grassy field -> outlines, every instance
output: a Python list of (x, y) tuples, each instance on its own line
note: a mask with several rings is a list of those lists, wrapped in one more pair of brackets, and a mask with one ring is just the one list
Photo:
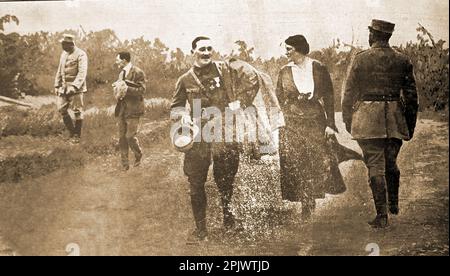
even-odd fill
[[(0, 182), (13, 181), (18, 181), (27, 177), (33, 177), (46, 174), (52, 171), (63, 167), (80, 166), (85, 164), (85, 160), (93, 158), (97, 156), (115, 154), (118, 142), (117, 120), (113, 117), (114, 106), (97, 107), (88, 105), (85, 115), (83, 130), (83, 138), (80, 145), (75, 146), (67, 142), (65, 131), (61, 117), (57, 110), (56, 103), (56, 97), (47, 96), (35, 98), (28, 97), (24, 100), (32, 103), (39, 108), (31, 109), (26, 109), (14, 106), (4, 106), (0, 108)], [(169, 101), (161, 98), (145, 99), (146, 111), (141, 120), (143, 126), (148, 126), (157, 121), (161, 122), (157, 129), (168, 122), (162, 123), (169, 118)], [(140, 138), (145, 146), (164, 138), (158, 129), (157, 131), (149, 131)]]
[[(364, 165), (360, 162), (346, 162), (340, 165), (347, 185), (347, 190), (344, 194), (332, 196), (318, 202), (318, 208), (311, 221), (305, 224), (300, 221), (300, 204), (282, 202), (279, 198), (279, 187), (276, 160), (257, 163), (242, 163), (237, 177), (233, 208), (243, 230), (237, 233), (224, 233), (221, 226), (221, 212), (217, 189), (210, 176), (206, 186), (208, 197), (208, 225), (210, 232), (210, 242), (201, 246), (187, 246), (185, 240), (193, 226), (187, 181), (182, 172), (182, 155), (171, 148), (168, 138), (168, 122), (153, 121), (143, 124), (140, 138), (145, 141), (143, 166), (125, 173), (119, 171), (119, 157), (113, 154), (95, 155), (81, 167), (59, 169), (43, 176), (23, 180), (18, 183), (6, 182), (0, 185), (1, 204), (0, 227), (4, 240), (17, 254), (30, 255), (67, 255), (66, 244), (75, 243), (79, 245), (81, 255), (334, 255), (368, 255), (365, 249), (368, 243), (375, 243), (379, 246), (381, 255), (448, 255), (448, 123), (422, 118), (418, 123), (417, 135), (414, 140), (405, 144), (399, 158), (400, 168), (402, 172), (400, 199), (401, 214), (391, 219), (391, 227), (382, 231), (374, 231), (368, 227), (366, 221), (373, 217), (374, 213)], [(338, 138), (341, 142), (351, 147), (357, 146), (343, 130)], [(147, 138), (156, 132), (161, 136), (157, 139)]]

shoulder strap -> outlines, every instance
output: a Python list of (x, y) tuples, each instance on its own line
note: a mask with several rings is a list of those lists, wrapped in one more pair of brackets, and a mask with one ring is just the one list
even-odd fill
[(214, 64), (221, 78), (223, 77), (223, 67), (224, 63), (222, 62), (214, 62)]
[(197, 75), (195, 73), (193, 68), (192, 67), (189, 71), (189, 73), (194, 79), (197, 84), (202, 90), (206, 90), (204, 86), (201, 82)]

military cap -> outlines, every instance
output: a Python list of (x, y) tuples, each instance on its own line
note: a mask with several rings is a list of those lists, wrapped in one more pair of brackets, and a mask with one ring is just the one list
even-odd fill
[(381, 32), (386, 33), (392, 34), (394, 30), (395, 24), (392, 23), (387, 21), (375, 19), (373, 19), (371, 25), (372, 26), (368, 26), (369, 30), (373, 30)]
[(74, 37), (75, 39), (74, 35), (68, 34), (63, 34), (63, 38), (59, 41), (62, 43), (64, 42), (67, 43), (74, 43)]

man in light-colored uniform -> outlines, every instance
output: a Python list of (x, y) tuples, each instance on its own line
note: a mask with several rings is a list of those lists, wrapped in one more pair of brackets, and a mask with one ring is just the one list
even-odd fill
[[(62, 116), (65, 125), (69, 133), (70, 138), (76, 143), (80, 142), (83, 117), (83, 96), (87, 91), (86, 81), (88, 65), (88, 57), (84, 51), (75, 46), (74, 40), (74, 36), (69, 34), (64, 34), (61, 44), (63, 49), (55, 79), (55, 93), (59, 96), (58, 103), (58, 109)], [(75, 119), (74, 123), (69, 113), (69, 109), (72, 109)]]

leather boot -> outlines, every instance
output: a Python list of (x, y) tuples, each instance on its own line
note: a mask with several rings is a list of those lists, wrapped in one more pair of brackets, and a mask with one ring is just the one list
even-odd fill
[(75, 120), (74, 134), (73, 137), (74, 137), (73, 141), (74, 143), (78, 143), (80, 142), (82, 126), (82, 120)]
[(83, 120), (75, 120), (74, 133), (76, 137), (80, 138), (81, 136), (82, 126)]
[(376, 215), (375, 219), (367, 223), (374, 228), (384, 228), (388, 226), (387, 204), (386, 187), (386, 181), (384, 176), (375, 176), (370, 179), (370, 185), (372, 192), (376, 210), (377, 215)]
[(63, 115), (63, 121), (66, 128), (69, 132), (70, 139), (71, 138), (74, 136), (75, 132), (74, 125), (72, 119), (69, 114), (65, 114), (67, 115)]
[(204, 191), (199, 191), (191, 195), (191, 202), (194, 219), (196, 226), (195, 235), (201, 240), (202, 240), (207, 237), (206, 216), (206, 212), (207, 202), (206, 195)]
[(389, 208), (389, 212), (394, 215), (396, 215), (399, 213), (398, 198), (399, 192), (399, 188), (400, 172), (398, 171), (393, 171), (391, 172), (387, 172), (386, 174), (387, 188), (388, 194)]
[(221, 199), (223, 211), (223, 223), (224, 227), (228, 230), (233, 228), (235, 225), (234, 215), (233, 214), (230, 207), (232, 195), (232, 191), (224, 191), (226, 192), (221, 192)]

